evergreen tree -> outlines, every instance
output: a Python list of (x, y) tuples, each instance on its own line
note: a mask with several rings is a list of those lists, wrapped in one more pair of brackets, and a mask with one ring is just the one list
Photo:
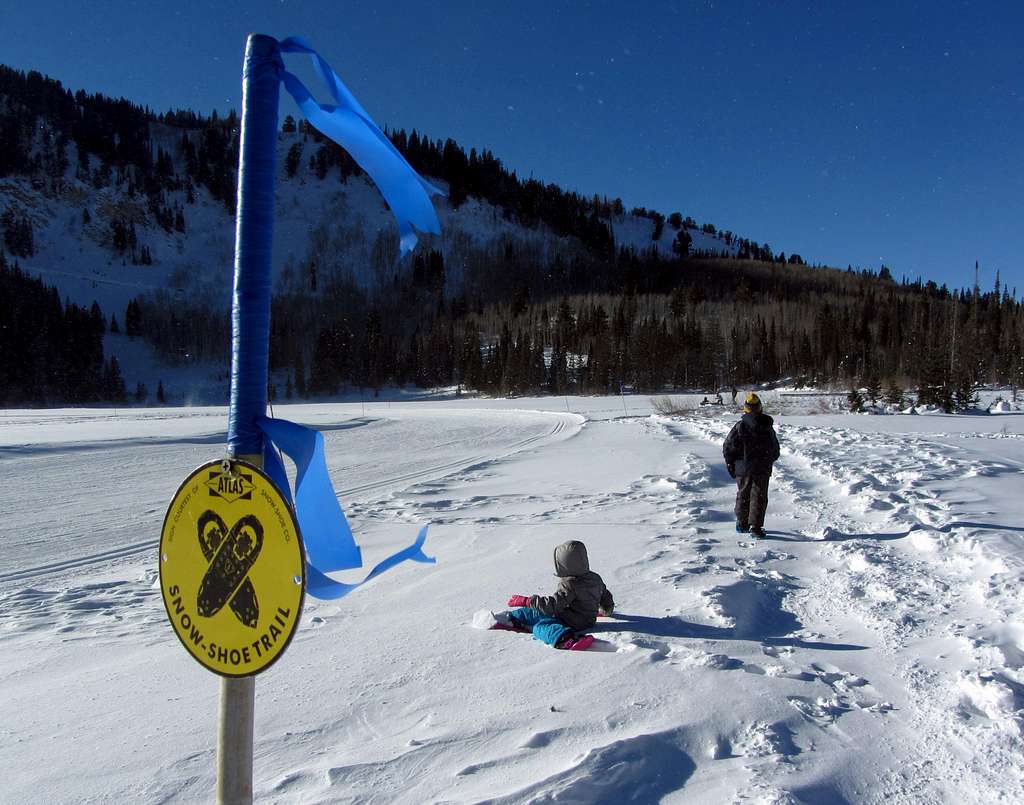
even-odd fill
[(116, 356), (112, 356), (104, 367), (103, 378), (103, 395), (105, 399), (115, 402), (124, 402), (126, 399), (126, 392), (124, 382)]
[(20, 214), (12, 207), (8, 207), (0, 217), (0, 225), (3, 229), (3, 243), (8, 252), (14, 257), (30, 257), (35, 253), (33, 225), (28, 215)]
[(952, 401), (950, 408), (957, 411), (964, 411), (977, 406), (978, 400), (975, 385), (966, 374), (963, 373), (952, 389)]
[(166, 397), (164, 387), (162, 383), (162, 379), (158, 380), (158, 385), (156, 395), (157, 402), (160, 404), (166, 404)]
[(132, 299), (127, 306), (125, 314), (125, 333), (129, 336), (137, 336), (142, 334), (142, 317), (140, 305), (137, 299)]
[(890, 405), (894, 406), (898, 408), (902, 408), (904, 404), (904, 394), (903, 389), (899, 386), (893, 377), (889, 382), (886, 393), (885, 402)]
[(871, 404), (875, 404), (881, 397), (882, 387), (878, 375), (872, 372), (864, 379), (865, 394), (866, 398)]
[(858, 413), (863, 412), (865, 401), (859, 389), (853, 385), (847, 395), (847, 399), (851, 412)]
[(302, 150), (302, 142), (296, 142), (290, 147), (285, 159), (286, 174), (288, 178), (294, 178), (301, 160)]
[(692, 237), (689, 233), (686, 228), (682, 228), (678, 232), (673, 242), (672, 248), (674, 253), (684, 258), (689, 255), (692, 245)]
[(651, 213), (651, 217), (654, 222), (654, 228), (652, 234), (652, 240), (657, 241), (661, 239), (663, 232), (665, 220), (664, 216), (656, 212)]
[(952, 413), (955, 409), (955, 400), (953, 388), (950, 384), (944, 383), (935, 390), (934, 401), (945, 413)]

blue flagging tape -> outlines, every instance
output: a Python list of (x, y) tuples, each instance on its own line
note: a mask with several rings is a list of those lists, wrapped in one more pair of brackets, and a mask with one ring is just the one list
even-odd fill
[(429, 195), (444, 193), (416, 173), (323, 58), (301, 37), (291, 37), (280, 42), (281, 53), (302, 53), (310, 56), (316, 71), (327, 87), (335, 103), (330, 105), (319, 104), (298, 78), (281, 66), (281, 78), (285, 87), (310, 123), (345, 149), (376, 184), (394, 214), (400, 233), (400, 246), (403, 254), (412, 250), (417, 242), (416, 230), (440, 234), (440, 225)]
[(348, 584), (329, 578), (326, 574), (332, 571), (358, 568), (362, 566), (361, 552), (337, 498), (327, 471), (322, 434), (313, 429), (284, 420), (260, 416), (256, 423), (269, 440), (264, 456), (266, 471), (285, 494), (289, 496), (289, 485), (285, 469), (270, 443), (279, 448), (296, 464), (294, 505), (307, 556), (307, 592), (317, 598), (330, 600), (341, 598), (382, 573), (406, 560), (432, 564), (437, 560), (422, 553), (428, 526), (423, 526), (413, 544), (388, 557), (376, 565), (361, 582)]
[[(290, 495), (286, 470), (269, 443), (275, 444), (294, 461), (297, 469), (294, 506), (306, 549), (309, 574), (307, 590), (317, 598), (338, 599), (404, 560), (434, 563), (422, 550), (428, 528), (424, 525), (414, 543), (377, 564), (361, 582), (349, 585), (327, 577), (328, 572), (362, 567), (362, 557), (327, 473), (322, 434), (303, 426), (266, 417), (271, 296), (271, 253), (273, 230), (278, 101), (282, 81), (311, 124), (346, 149), (377, 185), (397, 220), (403, 255), (416, 245), (416, 231), (440, 233), (440, 226), (429, 196), (442, 192), (418, 175), (387, 138), (329, 65), (305, 40), (295, 37), (279, 42), (270, 36), (254, 35), (249, 37), (243, 68), (242, 136), (240, 152), (232, 322), (232, 365), (228, 436), (229, 449), (236, 456), (264, 455), (264, 467), (284, 493)], [(301, 82), (284, 68), (282, 53), (308, 54), (335, 103), (319, 104)]]
[(333, 600), (343, 597), (382, 573), (404, 561), (409, 560), (430, 564), (436, 563), (436, 559), (425, 555), (422, 550), (427, 534), (428, 526), (424, 525), (420, 530), (413, 544), (378, 563), (362, 581), (352, 584), (346, 584), (328, 577), (312, 566), (307, 566), (307, 592), (315, 598), (326, 600)]
[[(254, 425), (255, 417), (266, 412), (267, 395), (275, 168), (279, 91), (282, 81), (311, 124), (346, 149), (377, 185), (397, 220), (402, 254), (415, 248), (417, 230), (440, 234), (440, 225), (429, 195), (443, 193), (416, 173), (323, 58), (302, 37), (292, 37), (279, 42), (270, 36), (254, 35), (249, 38), (243, 69), (242, 139), (240, 156), (232, 323), (233, 327), (231, 394), (228, 435), (229, 446), (236, 455), (259, 455), (262, 451), (262, 434)], [(307, 54), (336, 104), (330, 105), (318, 103), (301, 81), (285, 69), (282, 53)]]

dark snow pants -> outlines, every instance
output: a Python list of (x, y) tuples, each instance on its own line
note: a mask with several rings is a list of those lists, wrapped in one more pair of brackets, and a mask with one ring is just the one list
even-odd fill
[(763, 528), (768, 500), (769, 475), (746, 475), (737, 477), (737, 492), (735, 506), (736, 522), (742, 525)]

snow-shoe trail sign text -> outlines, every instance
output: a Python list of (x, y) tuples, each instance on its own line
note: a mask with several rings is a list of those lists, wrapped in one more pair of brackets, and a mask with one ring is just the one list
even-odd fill
[(236, 677), (257, 674), (275, 661), (287, 648), (300, 618), (305, 588), (305, 556), (294, 513), (269, 477), (260, 469), (238, 460), (208, 462), (192, 472), (179, 488), (168, 509), (161, 534), (159, 563), (162, 597), (172, 627), (186, 649), (203, 666), (219, 675)]

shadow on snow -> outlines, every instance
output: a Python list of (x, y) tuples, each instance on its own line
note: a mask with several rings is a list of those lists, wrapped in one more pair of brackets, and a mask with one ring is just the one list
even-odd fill
[(797, 532), (774, 530), (768, 531), (765, 537), (757, 539), (764, 540), (786, 542), (840, 542), (856, 540), (891, 541), (903, 539), (916, 531), (930, 531), (946, 533), (959, 528), (1024, 533), (1024, 527), (971, 521), (954, 521), (941, 526), (934, 526), (919, 524), (902, 531), (873, 533), (869, 532), (859, 533), (845, 533), (830, 528), (824, 537), (815, 537)]
[(751, 641), (770, 646), (790, 647), (834, 651), (853, 651), (866, 650), (867, 646), (853, 644), (811, 641), (789, 636), (738, 634), (736, 628), (720, 627), (696, 623), (672, 616), (659, 618), (641, 615), (616, 614), (614, 620), (601, 622), (589, 631), (595, 634), (621, 632), (635, 632), (663, 638), (694, 639), (721, 641)]

